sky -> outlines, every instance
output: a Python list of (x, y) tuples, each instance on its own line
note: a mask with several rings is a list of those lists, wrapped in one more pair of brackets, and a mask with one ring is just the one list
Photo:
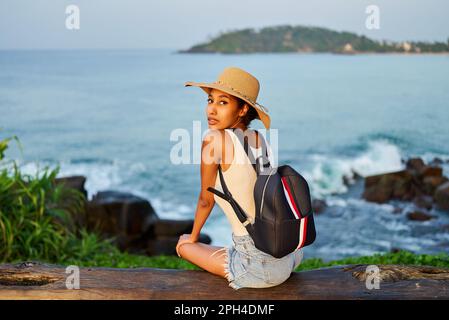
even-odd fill
[[(196, 44), (205, 42), (223, 32), (246, 28), (258, 29), (263, 27), (282, 25), (299, 25), (324, 27), (339, 31), (347, 31), (379, 40), (383, 39), (397, 41), (446, 41), (449, 37), (449, 21), (448, 16), (449, 0), (307, 0), (221, 0), (40, 0), (0, 0), (0, 50), (9, 49), (26, 49), (143, 48), (159, 48), (186, 49)], [(80, 26), (79, 30), (69, 30), (66, 26), (67, 15), (65, 11), (68, 5), (75, 5), (79, 8)], [(379, 9), (379, 29), (368, 29), (365, 24), (368, 15), (365, 11), (368, 5), (376, 5)]]

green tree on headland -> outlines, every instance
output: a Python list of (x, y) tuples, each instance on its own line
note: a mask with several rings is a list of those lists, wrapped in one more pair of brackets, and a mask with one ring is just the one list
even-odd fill
[(360, 36), (354, 33), (346, 32), (339, 32), (324, 28), (316, 27), (281, 25), (282, 26), (265, 27), (258, 30), (251, 28), (226, 32), (220, 32), (217, 37), (213, 38), (208, 42), (195, 45), (188, 49), (178, 51), (181, 53), (245, 53), (268, 52), (322, 52), (345, 53), (376, 53), (395, 52), (426, 53), (449, 52), (449, 38), (447, 43), (441, 42), (402, 42), (378, 41), (370, 39), (363, 35)]

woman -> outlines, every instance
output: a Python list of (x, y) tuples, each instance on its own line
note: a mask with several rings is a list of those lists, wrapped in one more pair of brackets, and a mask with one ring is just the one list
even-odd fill
[[(228, 280), (229, 286), (237, 290), (244, 287), (255, 288), (264, 288), (279, 285), (289, 278), (292, 272), (301, 262), (303, 255), (302, 249), (278, 259), (257, 249), (245, 227), (239, 220), (229, 203), (207, 190), (211, 186), (221, 190), (220, 181), (217, 172), (220, 163), (225, 181), (231, 193), (243, 209), (254, 219), (255, 213), (255, 205), (253, 195), (254, 186), (257, 176), (255, 171), (234, 131), (240, 129), (247, 135), (250, 148), (256, 157), (262, 154), (262, 144), (266, 142), (257, 131), (247, 128), (251, 121), (259, 118), (266, 128), (270, 128), (270, 119), (266, 108), (256, 102), (259, 91), (259, 82), (255, 77), (240, 68), (228, 67), (219, 76), (217, 81), (209, 83), (186, 82), (185, 86), (196, 86), (202, 88), (207, 94), (206, 114), (208, 119), (209, 130), (202, 142), (201, 181), (201, 189), (196, 210), (194, 224), (191, 234), (185, 234), (180, 237), (176, 249), (179, 256), (204, 269)], [(200, 231), (216, 202), (219, 204), (231, 224), (234, 245), (230, 247), (220, 247), (208, 245), (198, 242)]]

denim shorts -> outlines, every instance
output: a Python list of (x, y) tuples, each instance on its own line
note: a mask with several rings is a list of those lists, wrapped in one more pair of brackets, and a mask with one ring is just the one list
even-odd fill
[(261, 251), (255, 247), (254, 242), (250, 235), (237, 236), (232, 234), (234, 245), (229, 247), (224, 247), (226, 252), (225, 273), (229, 286), (236, 290), (243, 288), (266, 288), (276, 286), (284, 282), (290, 277), (291, 273), (301, 262), (303, 258), (303, 253), (302, 249), (297, 250), (281, 258), (276, 258), (268, 254)]

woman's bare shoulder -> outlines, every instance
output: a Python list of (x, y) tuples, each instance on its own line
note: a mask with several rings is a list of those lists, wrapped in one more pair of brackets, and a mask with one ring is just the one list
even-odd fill
[(227, 152), (225, 151), (229, 150), (229, 156), (233, 156), (233, 145), (232, 138), (229, 132), (225, 129), (214, 129), (206, 132), (203, 138), (203, 147), (208, 147), (208, 151), (210, 151), (218, 155), (220, 159), (224, 159)]
[[(219, 142), (231, 141), (231, 137), (229, 133), (226, 129), (212, 129), (214, 130), (209, 130), (204, 134), (203, 139), (203, 143), (208, 144), (212, 143)], [(214, 143), (214, 146), (221, 146), (221, 144), (220, 144), (215, 145)]]

